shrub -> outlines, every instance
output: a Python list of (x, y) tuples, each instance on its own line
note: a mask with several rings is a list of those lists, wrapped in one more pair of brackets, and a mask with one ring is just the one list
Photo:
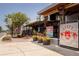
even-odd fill
[(35, 35), (32, 36), (33, 40), (33, 41), (37, 41), (37, 36)]
[(48, 37), (44, 37), (42, 38), (43, 40), (43, 45), (49, 45), (50, 43), (50, 38)]
[(38, 36), (38, 43), (42, 43), (43, 41), (42, 42), (42, 37), (40, 36)]
[(2, 38), (2, 42), (3, 41), (11, 40), (11, 36), (10, 35), (6, 35), (6, 36)]
[(44, 41), (47, 41), (51, 39), (48, 37), (42, 37), (43, 42)]

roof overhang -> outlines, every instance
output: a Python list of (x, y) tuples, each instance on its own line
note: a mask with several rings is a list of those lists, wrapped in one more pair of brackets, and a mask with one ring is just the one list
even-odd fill
[(51, 8), (57, 5), (57, 3), (54, 3), (45, 8), (39, 11), (38, 14), (41, 14), (45, 12)]
[(44, 21), (36, 21), (34, 22), (33, 22), (29, 24), (25, 25), (28, 26), (34, 26), (39, 25), (44, 23)]
[(59, 8), (60, 9), (64, 7), (66, 9), (67, 9), (76, 5), (78, 4), (76, 3), (54, 3), (49, 6), (43, 9), (38, 12), (38, 15), (42, 15), (46, 16), (52, 14), (59, 12)]
[[(38, 15), (42, 15), (49, 12), (54, 10), (57, 9), (57, 8), (66, 4), (69, 4), (67, 3), (54, 3), (52, 4), (47, 7), (43, 9), (38, 12)], [(56, 11), (54, 11), (54, 12), (55, 12)]]

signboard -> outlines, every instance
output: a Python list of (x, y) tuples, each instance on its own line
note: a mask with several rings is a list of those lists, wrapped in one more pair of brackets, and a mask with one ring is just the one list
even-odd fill
[(50, 26), (46, 27), (46, 33), (48, 37), (53, 37), (53, 26)]
[(78, 22), (76, 22), (72, 23), (62, 24), (60, 26), (60, 45), (70, 46), (71, 47), (78, 48)]

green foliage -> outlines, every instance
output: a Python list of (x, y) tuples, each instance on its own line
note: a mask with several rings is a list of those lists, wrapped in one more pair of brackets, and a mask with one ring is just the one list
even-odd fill
[(29, 18), (27, 17), (28, 16), (20, 12), (16, 12), (18, 13), (7, 14), (5, 17), (5, 21), (7, 25), (6, 25), (11, 31), (12, 29), (15, 30), (13, 29), (20, 27), (23, 23), (24, 25), (24, 22), (28, 23)]

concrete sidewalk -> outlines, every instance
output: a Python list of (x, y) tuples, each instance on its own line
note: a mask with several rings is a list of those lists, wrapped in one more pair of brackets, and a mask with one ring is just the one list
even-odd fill
[(11, 42), (6, 42), (2, 43), (4, 42), (0, 43), (0, 56), (62, 56), (62, 55), (54, 51), (52, 51), (43, 47), (38, 45), (31, 42), (31, 40), (27, 39), (22, 39), (16, 38), (18, 39), (13, 39), (13, 41)]

